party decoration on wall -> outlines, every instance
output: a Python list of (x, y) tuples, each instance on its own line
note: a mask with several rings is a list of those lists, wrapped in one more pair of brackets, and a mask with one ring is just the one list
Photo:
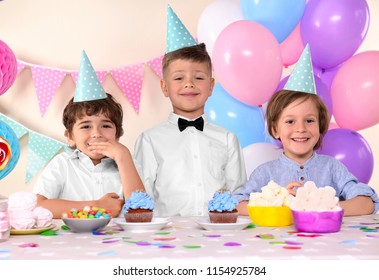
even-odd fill
[[(101, 84), (103, 83), (107, 75), (112, 75), (117, 85), (128, 100), (130, 102), (136, 113), (139, 113), (139, 109), (144, 71), (144, 65), (147, 64), (160, 79), (162, 76), (161, 68), (163, 55), (152, 59), (145, 62), (132, 65), (118, 67), (108, 70), (97, 70), (95, 72)], [(17, 75), (21, 73), (24, 69), (30, 68), (32, 72), (32, 78), (36, 89), (36, 93), (39, 104), (41, 117), (43, 117), (52, 99), (55, 95), (57, 90), (63, 82), (66, 75), (70, 75), (75, 83), (77, 83), (79, 72), (74, 70), (69, 70), (61, 69), (28, 63), (17, 59)]]
[(83, 49), (80, 65), (79, 72), (76, 84), (76, 89), (74, 98), (74, 102), (92, 101), (93, 100), (106, 99), (107, 96), (88, 57), (85, 51)]
[(262, 104), (269, 100), (277, 86), (281, 77), (283, 66), (278, 42), (268, 29), (257, 23), (247, 20), (240, 20), (229, 25), (221, 31), (215, 42), (212, 57), (215, 74), (217, 79), (228, 93), (238, 100), (248, 105), (257, 106)]
[(372, 151), (368, 143), (358, 132), (348, 129), (339, 128), (335, 129), (329, 130), (323, 138), (323, 146), (316, 152), (331, 156), (342, 162), (352, 174), (356, 176), (360, 182), (367, 183), (369, 182), (373, 172), (374, 161)]
[(302, 17), (303, 15), (306, 4), (306, 0), (241, 0), (240, 3), (244, 18), (261, 24), (271, 31), (279, 43), (283, 42), (294, 29)]
[(0, 121), (0, 179), (1, 179), (8, 175), (15, 167), (19, 159), (20, 153), (20, 145), (17, 137), (11, 127), (4, 122)]
[(15, 142), (23, 136), (28, 133), (29, 134), (28, 151), (26, 173), (26, 178), (25, 176), (26, 183), (30, 181), (62, 148), (68, 150), (67, 145), (59, 141), (53, 139), (49, 137), (35, 132), (25, 127), (19, 123), (15, 121), (1, 113), (0, 112), (0, 134), (4, 133), (3, 132), (3, 128), (1, 125), (3, 123), (10, 127), (12, 127), (14, 131), (14, 137), (15, 139), (10, 145), (14, 151), (14, 157), (18, 159), (20, 151), (19, 146), (15, 148), (13, 146)]
[(284, 89), (296, 91), (300, 91), (313, 94), (316, 94), (316, 90), (313, 71), (312, 64), (310, 49), (309, 45), (307, 44), (302, 53), (298, 61), (295, 66), (295, 67), (288, 80), (284, 87)]
[(12, 85), (16, 78), (17, 74), (17, 61), (15, 56), (13, 52), (6, 43), (1, 40), (0, 41), (0, 95), (4, 94), (9, 88)]
[(167, 11), (167, 24), (166, 49), (166, 53), (168, 53), (184, 47), (192, 46), (197, 45), (197, 43), (188, 30), (173, 10), (169, 5)]
[(346, 61), (338, 70), (333, 80), (330, 93), (333, 103), (333, 111), (336, 123), (342, 128), (346, 128), (356, 130), (361, 130), (376, 125), (379, 121), (379, 101), (378, 97), (379, 89), (379, 51), (366, 51), (357, 54)]
[(262, 142), (267, 142), (268, 137), (266, 133), (263, 113), (260, 107), (254, 106), (250, 106), (238, 101), (225, 91), (221, 84), (216, 83), (211, 96), (206, 103), (205, 108), (205, 112), (212, 122), (221, 126), (222, 126), (235, 134), (238, 138), (242, 147), (245, 147), (253, 143)]
[(304, 44), (310, 44), (312, 48), (312, 55), (314, 64), (319, 67), (325, 69), (335, 67), (349, 58), (356, 52), (362, 43), (367, 33), (369, 25), (370, 19), (368, 6), (365, 0), (319, 0), (308, 2), (303, 16), (301, 20), (301, 36)]

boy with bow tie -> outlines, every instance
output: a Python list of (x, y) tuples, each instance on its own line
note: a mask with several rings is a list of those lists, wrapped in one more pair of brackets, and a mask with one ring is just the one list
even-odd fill
[[(212, 69), (211, 60), (204, 44), (199, 44), (191, 37), (170, 7), (168, 19), (181, 26), (168, 30), (168, 39), (167, 50), (162, 63), (163, 77), (161, 81), (161, 88), (164, 95), (170, 99), (173, 109), (166, 121), (146, 131), (140, 135), (136, 142), (134, 153), (134, 160), (147, 192), (153, 196), (156, 204), (155, 215), (164, 216), (200, 216), (208, 214), (207, 206), (209, 201), (217, 190), (224, 187), (232, 192), (245, 183), (246, 179), (246, 173), (242, 149), (236, 136), (227, 130), (208, 121), (204, 111), (205, 102), (211, 94), (215, 82), (212, 76)], [(173, 34), (173, 30), (181, 30), (181, 38)]]

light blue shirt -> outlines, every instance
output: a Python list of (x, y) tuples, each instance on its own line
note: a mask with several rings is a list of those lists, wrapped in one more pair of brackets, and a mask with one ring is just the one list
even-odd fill
[(193, 127), (188, 127), (180, 133), (178, 126), (178, 114), (170, 113), (168, 120), (142, 133), (136, 142), (134, 153), (134, 161), (147, 193), (153, 197), (155, 202), (154, 215), (165, 216), (200, 216), (208, 214), (208, 204), (217, 190), (224, 187), (232, 192), (243, 185), (246, 181), (246, 174), (243, 153), (237, 137), (232, 133), (225, 129), (208, 121), (204, 114), (204, 130), (200, 131)]
[(289, 183), (294, 181), (302, 183), (309, 181), (313, 181), (319, 187), (332, 186), (336, 191), (336, 195), (342, 201), (350, 199), (360, 195), (371, 197), (374, 203), (374, 214), (379, 210), (379, 200), (378, 196), (373, 188), (366, 184), (359, 182), (357, 178), (349, 172), (347, 168), (341, 162), (334, 158), (326, 155), (320, 155), (315, 153), (310, 159), (303, 164), (296, 163), (288, 158), (282, 153), (278, 159), (263, 164), (257, 167), (251, 174), (249, 179), (242, 188), (234, 192), (233, 195), (238, 201), (249, 200), (251, 192), (261, 192), (261, 188), (266, 185), (271, 180), (284, 187)]

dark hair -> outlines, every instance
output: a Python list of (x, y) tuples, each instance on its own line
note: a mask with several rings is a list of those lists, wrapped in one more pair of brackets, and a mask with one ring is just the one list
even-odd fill
[(181, 48), (171, 52), (165, 54), (163, 58), (162, 65), (162, 69), (163, 75), (164, 75), (167, 69), (172, 62), (177, 60), (180, 59), (189, 60), (202, 63), (203, 62), (207, 63), (210, 71), (212, 71), (212, 66), (211, 59), (206, 49), (206, 47), (204, 43), (202, 43), (197, 45), (186, 47)]
[(288, 90), (280, 90), (273, 95), (270, 99), (267, 106), (266, 112), (267, 128), (270, 135), (275, 138), (273, 131), (276, 131), (276, 126), (281, 114), (285, 108), (293, 102), (300, 99), (304, 101), (308, 100), (312, 100), (316, 106), (318, 112), (318, 116), (320, 137), (314, 148), (314, 150), (318, 149), (322, 144), (322, 140), (324, 136), (328, 130), (329, 122), (329, 114), (328, 110), (326, 106), (319, 96), (312, 94), (304, 92)]
[(71, 134), (76, 121), (86, 115), (91, 116), (101, 114), (103, 114), (113, 122), (116, 128), (116, 138), (120, 138), (123, 134), (123, 130), (122, 126), (123, 120), (123, 112), (122, 107), (111, 95), (107, 93), (107, 98), (105, 99), (94, 100), (81, 102), (73, 102), (73, 97), (66, 106), (63, 113), (63, 123), (67, 131), (67, 133)]

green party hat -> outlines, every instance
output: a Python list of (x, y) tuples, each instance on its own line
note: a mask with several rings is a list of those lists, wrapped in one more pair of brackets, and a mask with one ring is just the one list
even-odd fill
[(309, 44), (307, 44), (302, 53), (298, 61), (295, 66), (295, 67), (288, 80), (284, 87), (284, 89), (296, 91), (300, 91), (312, 94), (317, 94), (314, 77), (311, 56)]
[(167, 41), (166, 49), (166, 53), (168, 53), (184, 47), (187, 47), (197, 45), (196, 40), (192, 37), (190, 33), (169, 5), (168, 4), (167, 17), (167, 35), (166, 39)]
[(95, 100), (102, 99), (106, 99), (107, 96), (102, 86), (92, 65), (89, 59), (84, 50), (83, 49), (82, 56), (78, 77), (76, 85), (76, 90), (74, 98), (74, 102), (79, 102)]

